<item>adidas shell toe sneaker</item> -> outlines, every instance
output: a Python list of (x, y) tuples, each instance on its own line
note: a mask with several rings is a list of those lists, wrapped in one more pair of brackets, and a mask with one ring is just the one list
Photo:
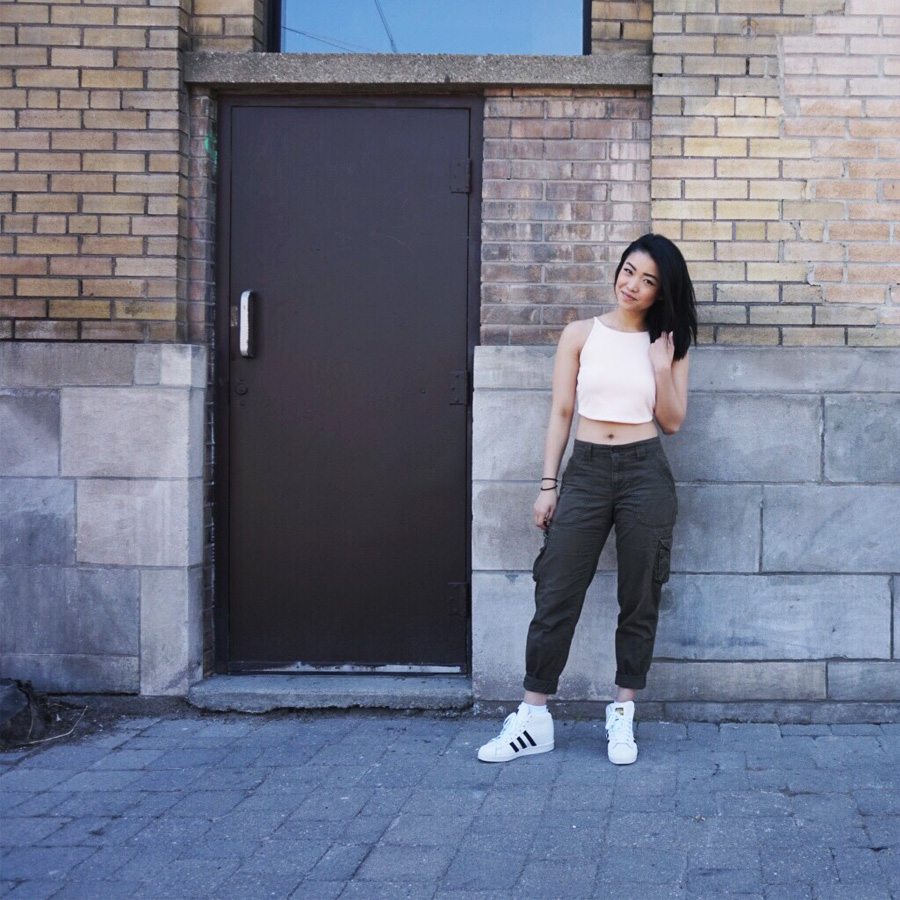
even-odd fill
[(505, 720), (500, 734), (483, 745), (478, 752), (478, 759), (485, 762), (503, 762), (530, 755), (548, 752), (554, 749), (554, 729), (552, 717), (549, 712), (535, 712), (523, 703), (516, 712), (511, 713)]
[(606, 731), (608, 742), (608, 758), (613, 764), (624, 765), (634, 763), (638, 753), (633, 734), (634, 706), (634, 701), (610, 703), (606, 709)]

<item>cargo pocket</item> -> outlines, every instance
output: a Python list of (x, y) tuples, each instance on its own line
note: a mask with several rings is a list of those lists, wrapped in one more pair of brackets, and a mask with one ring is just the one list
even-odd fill
[(542, 545), (533, 564), (532, 571), (532, 575), (534, 582), (538, 583), (540, 572), (540, 566), (546, 551), (549, 535), (549, 525), (544, 534), (544, 540)]
[(671, 556), (672, 537), (659, 538), (654, 569), (654, 580), (661, 584), (665, 583), (669, 580)]

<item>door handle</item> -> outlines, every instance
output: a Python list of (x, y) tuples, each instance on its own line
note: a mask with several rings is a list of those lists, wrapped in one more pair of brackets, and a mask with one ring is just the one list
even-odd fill
[(250, 301), (254, 291), (246, 290), (241, 295), (240, 301), (239, 336), (239, 348), (241, 356), (251, 359), (254, 355), (254, 349), (251, 332), (253, 305)]

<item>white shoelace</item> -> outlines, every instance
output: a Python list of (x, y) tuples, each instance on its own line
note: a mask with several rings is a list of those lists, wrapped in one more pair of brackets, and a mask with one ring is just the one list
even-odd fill
[(611, 722), (607, 727), (610, 741), (614, 743), (624, 743), (629, 744), (633, 743), (633, 735), (631, 723), (625, 716), (614, 715)]
[(517, 719), (517, 710), (508, 715), (504, 721), (501, 731), (498, 736), (492, 739), (492, 742), (499, 742), (503, 743), (508, 741), (517, 731), (516, 725)]

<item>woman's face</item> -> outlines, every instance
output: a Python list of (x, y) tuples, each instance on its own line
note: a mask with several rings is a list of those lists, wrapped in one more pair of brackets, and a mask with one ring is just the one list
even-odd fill
[(652, 257), (643, 251), (637, 249), (627, 257), (616, 280), (615, 289), (617, 303), (622, 310), (634, 313), (645, 313), (654, 303), (659, 295), (660, 285), (658, 268)]

